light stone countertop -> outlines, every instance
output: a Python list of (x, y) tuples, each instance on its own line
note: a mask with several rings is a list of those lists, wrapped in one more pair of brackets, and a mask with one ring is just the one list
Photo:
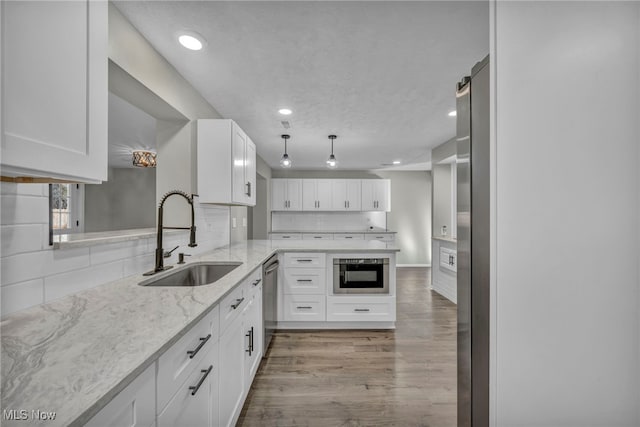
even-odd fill
[(432, 236), (432, 239), (446, 242), (453, 243), (457, 243), (457, 239), (449, 237), (450, 236)]
[(357, 231), (349, 230), (347, 231), (343, 230), (325, 231), (327, 230), (320, 231), (298, 230), (285, 230), (283, 231), (272, 231), (268, 234), (296, 233), (299, 234), (397, 234), (396, 231), (370, 230), (363, 230)]
[[(56, 411), (55, 421), (32, 421), (28, 424), (54, 426), (83, 425), (205, 315), (226, 295), (275, 252), (299, 251), (308, 252), (375, 252), (386, 253), (400, 251), (395, 245), (377, 241), (276, 241), (263, 240), (245, 242), (215, 250), (190, 260), (186, 265), (200, 261), (242, 261), (240, 266), (213, 284), (196, 287), (142, 287), (137, 284), (144, 279), (142, 275), (135, 275), (71, 295), (52, 302), (8, 315), (1, 323), (1, 377), (2, 409), (16, 409)], [(25, 425), (24, 421), (3, 421), (2, 426)]]

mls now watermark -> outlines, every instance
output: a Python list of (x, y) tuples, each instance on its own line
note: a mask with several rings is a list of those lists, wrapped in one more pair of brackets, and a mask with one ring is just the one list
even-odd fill
[(34, 420), (45, 421), (50, 420), (54, 420), (56, 416), (56, 411), (31, 410), (31, 411), (23, 409), (3, 409), (3, 419), (6, 420), (28, 421)]

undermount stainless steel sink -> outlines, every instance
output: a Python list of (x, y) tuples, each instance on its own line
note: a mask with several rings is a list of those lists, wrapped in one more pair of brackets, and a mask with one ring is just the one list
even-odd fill
[(157, 277), (151, 278), (139, 283), (142, 286), (200, 286), (214, 283), (229, 273), (243, 263), (237, 262), (218, 263), (214, 262), (197, 262), (189, 265), (185, 268), (178, 269), (168, 274)]

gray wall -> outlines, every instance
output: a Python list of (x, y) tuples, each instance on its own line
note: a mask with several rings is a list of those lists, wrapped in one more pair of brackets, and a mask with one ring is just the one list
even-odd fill
[(391, 180), (391, 212), (387, 214), (387, 226), (389, 230), (398, 232), (396, 242), (401, 250), (397, 258), (397, 264), (431, 265), (431, 171), (395, 171), (391, 172), (373, 171), (355, 171), (337, 170), (333, 171), (309, 170), (311, 171), (274, 169), (272, 173), (273, 178), (333, 179), (371, 179), (382, 178)]
[(640, 244), (639, 240), (640, 188), (638, 161), (640, 146), (640, 82), (640, 3), (634, 2), (498, 2), (496, 6), (494, 65), (495, 151), (493, 198), (496, 210), (493, 231), (495, 262), (492, 266), (492, 402), (494, 426), (640, 426)]
[(435, 164), (432, 166), (433, 186), (433, 236), (441, 236), (441, 226), (447, 226), (447, 236), (452, 236), (452, 181), (451, 164)]
[(156, 225), (156, 181), (154, 168), (109, 168), (108, 181), (95, 185), (85, 184), (85, 223), (84, 232), (91, 232), (153, 227)]

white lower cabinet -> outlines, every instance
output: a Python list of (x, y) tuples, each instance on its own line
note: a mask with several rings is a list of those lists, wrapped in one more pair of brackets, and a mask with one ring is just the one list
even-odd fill
[(357, 322), (362, 321), (396, 321), (396, 302), (394, 296), (356, 296), (340, 295), (338, 296), (327, 296), (327, 321)]
[(166, 407), (158, 416), (157, 427), (169, 427), (182, 426), (186, 427), (217, 426), (218, 407), (218, 377), (219, 373), (218, 352), (218, 343), (215, 343), (204, 356), (198, 365), (172, 398)]
[(84, 425), (88, 427), (149, 427), (155, 425), (156, 400), (155, 401), (156, 381), (156, 364), (155, 362), (150, 366), (122, 391), (117, 395), (99, 412)]
[(255, 293), (249, 302), (243, 314), (243, 323), (245, 335), (244, 364), (244, 377), (245, 395), (249, 391), (252, 382), (258, 369), (262, 356), (263, 335), (262, 316), (262, 292), (260, 287), (260, 291)]
[(300, 294), (298, 295), (284, 295), (284, 308), (283, 306), (284, 321), (326, 321), (325, 310), (326, 295), (312, 295)]

